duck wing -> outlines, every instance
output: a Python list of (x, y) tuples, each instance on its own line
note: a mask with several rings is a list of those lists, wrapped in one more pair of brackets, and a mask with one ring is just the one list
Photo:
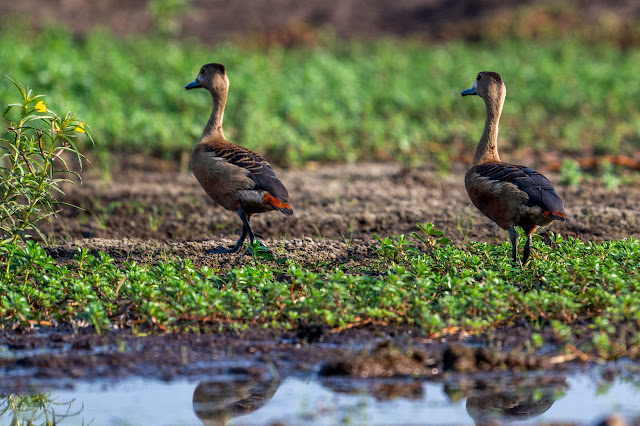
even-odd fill
[(546, 214), (560, 220), (568, 221), (561, 198), (549, 180), (540, 173), (535, 170), (528, 167), (506, 163), (489, 163), (476, 166), (475, 172), (490, 180), (510, 183), (528, 195), (527, 206), (531, 207), (538, 206), (548, 213)]
[(225, 143), (210, 143), (206, 145), (205, 151), (212, 152), (218, 157), (222, 158), (231, 164), (244, 169), (248, 172), (248, 176), (255, 184), (254, 189), (264, 191), (274, 198), (270, 203), (288, 214), (294, 213), (289, 204), (290, 198), (287, 190), (283, 183), (279, 180), (275, 172), (271, 166), (262, 156), (251, 150), (238, 145), (227, 142)]

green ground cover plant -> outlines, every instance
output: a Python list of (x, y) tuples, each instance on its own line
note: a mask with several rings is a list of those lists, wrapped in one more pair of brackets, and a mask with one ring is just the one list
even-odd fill
[[(71, 264), (57, 265), (37, 243), (29, 242), (23, 247), (13, 243), (0, 247), (0, 257), (5, 265), (1, 278), (0, 316), (2, 327), (71, 324), (74, 328), (93, 327), (98, 331), (118, 327), (136, 331), (152, 329), (174, 331), (232, 326), (238, 330), (251, 326), (262, 326), (285, 330), (304, 324), (321, 324), (336, 328), (367, 322), (412, 326), (428, 335), (438, 335), (451, 330), (465, 330), (478, 333), (526, 322), (535, 330), (551, 326), (560, 342), (573, 342), (575, 325), (588, 323), (596, 334), (589, 350), (597, 350), (606, 355), (640, 342), (640, 301), (637, 297), (640, 286), (640, 242), (634, 238), (595, 244), (553, 234), (549, 246), (537, 238), (534, 242), (534, 259), (525, 266), (511, 263), (508, 244), (496, 245), (472, 243), (464, 250), (453, 246), (428, 224), (417, 238), (391, 237), (380, 239), (376, 246), (378, 258), (370, 270), (357, 271), (335, 268), (302, 266), (289, 261), (267, 261), (257, 255), (250, 265), (225, 271), (217, 271), (207, 267), (196, 269), (188, 259), (176, 259), (154, 265), (139, 265), (132, 261), (118, 268), (109, 256), (101, 252), (95, 256), (80, 248)], [(620, 341), (619, 329), (627, 326), (636, 331), (630, 340)]]
[[(527, 146), (542, 150), (550, 148), (566, 152), (631, 153), (640, 149), (640, 87), (634, 84), (640, 51), (636, 46), (623, 50), (611, 44), (588, 43), (569, 37), (532, 42), (522, 38), (478, 43), (455, 42), (435, 46), (411, 40), (342, 41), (326, 35), (316, 48), (258, 48), (237, 42), (207, 46), (193, 40), (170, 40), (159, 36), (118, 38), (105, 31), (96, 31), (84, 37), (75, 37), (58, 27), (36, 32), (14, 24), (1, 31), (0, 58), (5, 72), (52, 96), (52, 108), (83, 111), (83, 119), (92, 124), (94, 138), (100, 142), (95, 150), (105, 168), (113, 151), (150, 153), (175, 158), (186, 156), (201, 133), (211, 108), (208, 96), (187, 96), (183, 87), (204, 63), (216, 61), (226, 64), (231, 82), (224, 127), (228, 139), (264, 153), (270, 161), (281, 166), (301, 165), (308, 161), (399, 160), (411, 165), (432, 162), (446, 166), (452, 156), (471, 153), (482, 131), (484, 117), (482, 104), (461, 102), (459, 92), (470, 85), (478, 70), (498, 70), (506, 81), (508, 94), (501, 125), (501, 146), (503, 153)], [(9, 81), (1, 81), (0, 97), (6, 98), (13, 88)]]

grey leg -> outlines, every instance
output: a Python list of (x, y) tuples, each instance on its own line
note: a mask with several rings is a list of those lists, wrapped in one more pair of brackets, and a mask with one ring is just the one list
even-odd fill
[(523, 257), (522, 262), (524, 265), (527, 261), (529, 257), (530, 253), (530, 247), (532, 239), (532, 234), (528, 234), (526, 242), (523, 251)]
[(251, 244), (256, 239), (255, 235), (251, 228), (250, 221), (250, 216), (244, 211), (245, 210), (241, 208), (237, 211), (243, 223), (243, 227), (248, 234)]
[(514, 263), (517, 263), (518, 235), (518, 234), (516, 230), (513, 226), (508, 229), (512, 247), (512, 259)]
[[(249, 215), (241, 208), (238, 212), (243, 222), (244, 226), (244, 228), (248, 234), (251, 245), (256, 238), (256, 234), (253, 231), (250, 224), (251, 215)], [(242, 255), (246, 254), (249, 249), (249, 247), (247, 247), (243, 253), (242, 254)], [(261, 246), (266, 247), (261, 242), (260, 244)]]
[(240, 237), (234, 245), (234, 246), (228, 249), (220, 246), (214, 249), (204, 251), (208, 254), (219, 254), (238, 253), (240, 250), (245, 240), (247, 235), (247, 230), (243, 224), (242, 232)]
[(218, 247), (212, 250), (206, 250), (206, 253), (212, 254), (239, 253), (248, 234), (251, 242), (255, 239), (254, 233), (251, 229), (249, 219), (250, 221), (250, 216), (248, 216), (242, 207), (238, 210), (238, 214), (242, 220), (243, 224), (241, 235), (237, 241), (234, 246), (229, 249), (222, 247)]

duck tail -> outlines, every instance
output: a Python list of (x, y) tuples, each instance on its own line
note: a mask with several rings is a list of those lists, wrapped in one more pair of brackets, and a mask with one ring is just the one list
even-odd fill
[(555, 220), (559, 220), (565, 222), (569, 222), (569, 216), (562, 212), (544, 210), (546, 211), (543, 212), (546, 217), (551, 218)]
[(278, 210), (287, 215), (292, 215), (293, 211), (292, 207), (288, 204), (281, 201), (274, 197), (269, 193), (265, 191), (263, 194), (263, 204), (268, 205)]

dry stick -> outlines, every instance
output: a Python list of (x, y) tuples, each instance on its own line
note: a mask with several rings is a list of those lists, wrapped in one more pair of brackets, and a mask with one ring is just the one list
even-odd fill
[(116, 298), (118, 297), (119, 291), (121, 287), (125, 280), (126, 280), (127, 276), (125, 274), (119, 281), (116, 287), (115, 294), (116, 294)]

